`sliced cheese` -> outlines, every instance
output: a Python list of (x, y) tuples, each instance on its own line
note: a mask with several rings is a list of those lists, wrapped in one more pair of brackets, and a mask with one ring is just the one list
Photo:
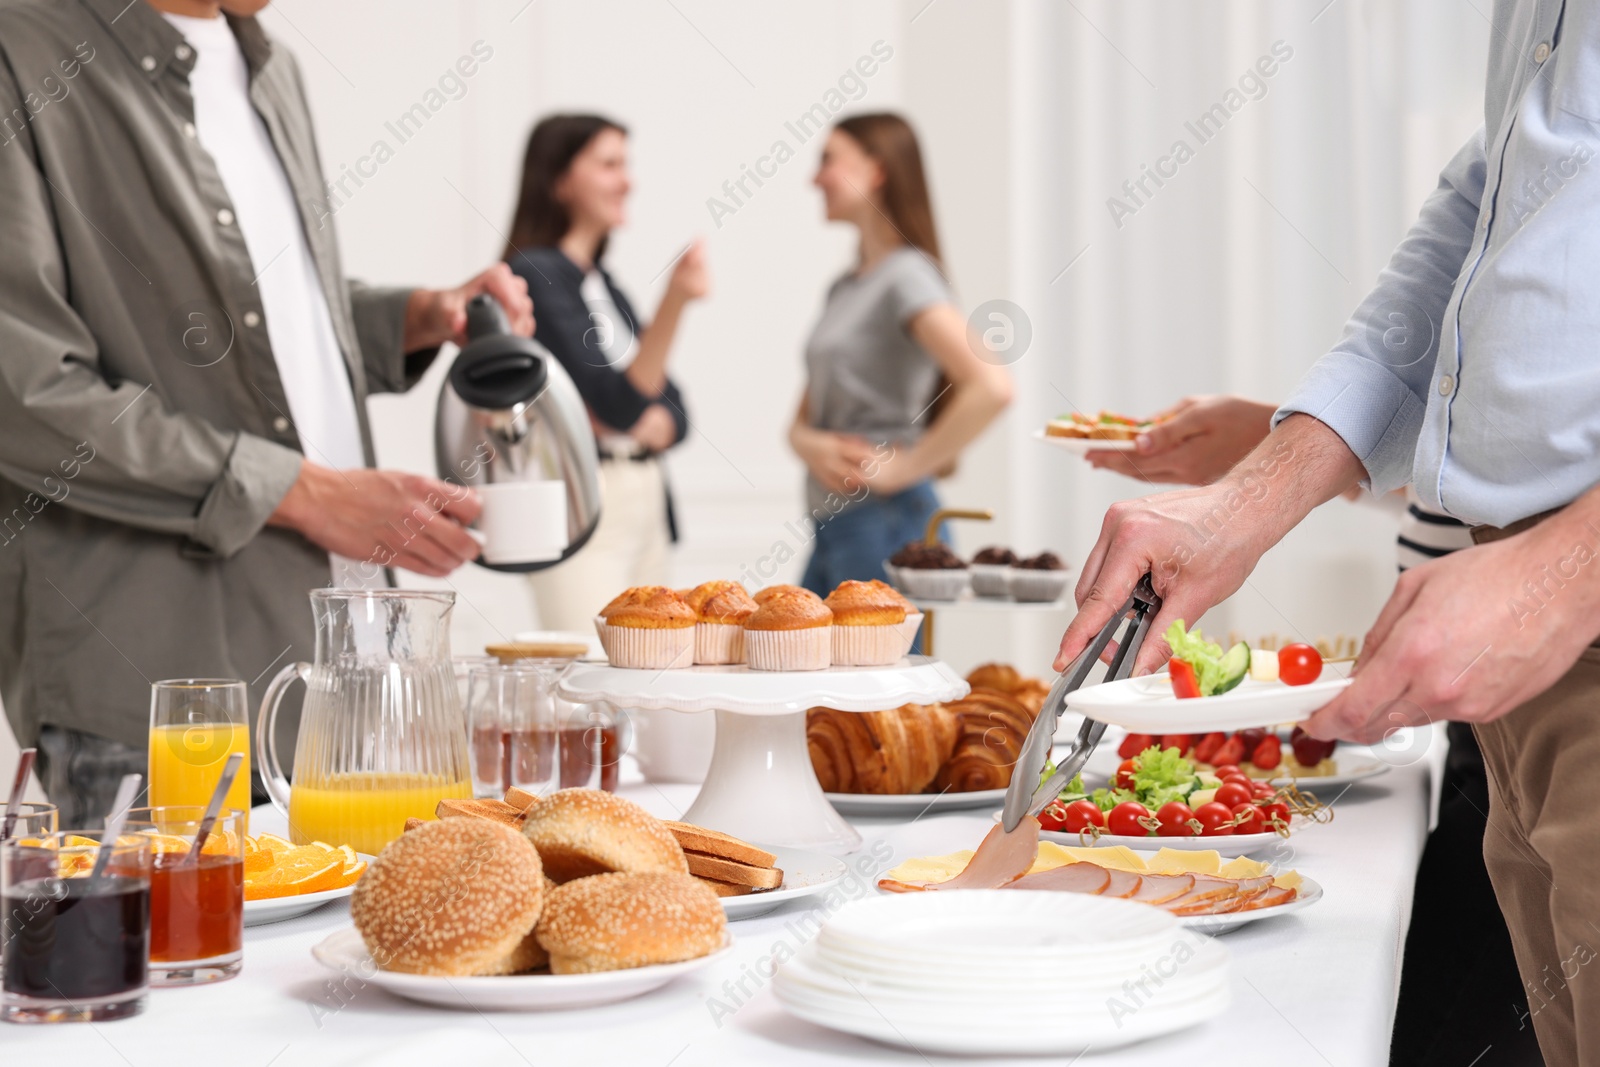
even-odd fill
[(897, 881), (912, 883), (921, 882), (941, 882), (952, 878), (966, 867), (974, 854), (974, 850), (964, 850), (940, 856), (916, 858), (905, 861), (882, 877)]
[(1050, 860), (1047, 867), (1041, 868), (1036, 865), (1035, 870), (1058, 866), (1071, 862), (1091, 862), (1104, 868), (1142, 873), (1149, 869), (1138, 854), (1125, 846), (1088, 847), (1064, 846), (1051, 842), (1040, 842), (1041, 860), (1049, 849)]
[(1268, 869), (1268, 864), (1253, 860), (1246, 857), (1237, 857), (1222, 865), (1216, 873), (1224, 877), (1239, 878), (1256, 877), (1266, 873)]
[(1162, 847), (1149, 862), (1149, 869), (1154, 872), (1167, 873), (1218, 874), (1221, 862), (1220, 854), (1214, 850), (1187, 851)]
[(1278, 887), (1298, 890), (1303, 883), (1304, 879), (1297, 871), (1289, 870), (1276, 875), (1273, 884)]

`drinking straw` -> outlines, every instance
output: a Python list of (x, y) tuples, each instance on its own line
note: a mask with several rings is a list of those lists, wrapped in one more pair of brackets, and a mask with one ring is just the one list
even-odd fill
[(36, 755), (36, 748), (29, 748), (22, 751), (0, 830), (0, 841), (10, 838), (17, 819), (22, 798)]

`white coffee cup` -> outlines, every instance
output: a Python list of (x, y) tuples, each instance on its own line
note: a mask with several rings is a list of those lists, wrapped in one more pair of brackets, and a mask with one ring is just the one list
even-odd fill
[(483, 546), (483, 562), (498, 564), (546, 562), (559, 559), (568, 545), (566, 484), (554, 480), (500, 483), (475, 487), (482, 503), (482, 513), (477, 526)]

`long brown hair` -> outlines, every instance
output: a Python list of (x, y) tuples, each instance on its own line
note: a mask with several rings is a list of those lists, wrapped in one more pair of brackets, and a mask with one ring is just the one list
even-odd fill
[[(927, 256), (940, 271), (944, 271), (928, 185), (916, 134), (908, 122), (896, 113), (881, 112), (851, 116), (836, 123), (834, 128), (851, 136), (883, 170), (885, 178), (881, 190), (882, 210), (904, 240)], [(929, 424), (936, 420), (947, 406), (952, 382), (941, 372), (936, 382), (925, 413)], [(936, 477), (948, 477), (955, 472), (957, 462), (953, 460), (934, 473)]]
[(885, 178), (881, 191), (882, 207), (889, 220), (907, 243), (923, 252), (942, 270), (942, 260), (921, 153), (915, 132), (907, 121), (895, 113), (882, 112), (851, 116), (836, 123), (834, 128), (852, 137), (884, 171)]
[[(626, 135), (627, 129), (613, 120), (594, 114), (557, 114), (546, 117), (536, 124), (529, 136), (525, 150), (519, 194), (503, 259), (510, 260), (519, 249), (554, 246), (567, 234), (572, 222), (569, 211), (555, 198), (554, 189), (573, 161), (600, 133), (610, 129)], [(603, 237), (596, 252), (597, 261), (604, 255), (606, 241)]]

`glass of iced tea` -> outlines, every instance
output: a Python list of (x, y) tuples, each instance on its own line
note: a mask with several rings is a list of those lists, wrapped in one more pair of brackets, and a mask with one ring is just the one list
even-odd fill
[(10, 1022), (35, 1023), (114, 1020), (140, 1013), (147, 995), (152, 843), (139, 835), (123, 834), (118, 840), (99, 879), (92, 876), (102, 831), (65, 831), (38, 838), (12, 838), (0, 844), (0, 900), (8, 917), (0, 949), (0, 1017)]
[(218, 815), (197, 857), (191, 847), (204, 815), (202, 806), (174, 805), (131, 809), (123, 834), (148, 838), (152, 855), (150, 886), (150, 984), (157, 987), (190, 985), (225, 980), (238, 974), (242, 965), (245, 830), (241, 812), (226, 808)]

